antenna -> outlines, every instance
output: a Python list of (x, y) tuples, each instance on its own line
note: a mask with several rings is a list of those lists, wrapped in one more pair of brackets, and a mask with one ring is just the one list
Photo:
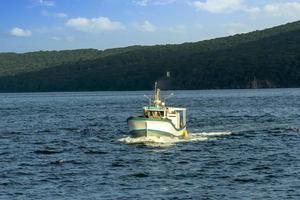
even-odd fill
[(168, 95), (168, 96), (164, 98), (164, 102), (165, 101), (170, 98), (174, 95), (173, 91), (172, 93)]
[(149, 101), (149, 106), (151, 106), (151, 103), (152, 99), (148, 96), (144, 94), (144, 98), (145, 96)]

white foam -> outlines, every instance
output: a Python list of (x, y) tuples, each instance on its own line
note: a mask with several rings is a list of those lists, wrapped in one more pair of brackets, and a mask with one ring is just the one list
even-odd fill
[(195, 135), (210, 136), (225, 136), (230, 135), (233, 133), (231, 132), (204, 132), (200, 133), (194, 133)]
[(171, 146), (180, 141), (180, 138), (174, 138), (162, 136), (162, 137), (153, 136), (143, 137), (134, 138), (130, 136), (127, 137), (119, 139), (119, 141), (124, 143), (127, 144), (143, 144), (149, 146), (157, 146), (161, 147), (166, 146)]
[(231, 135), (231, 132), (205, 132), (201, 133), (189, 133), (189, 134), (188, 138), (183, 138), (173, 137), (175, 138), (163, 136), (159, 137), (155, 136), (142, 137), (134, 138), (130, 136), (119, 139), (119, 141), (124, 143), (127, 144), (142, 144), (147, 146), (162, 147), (166, 147), (175, 145), (176, 143), (183, 142), (193, 142), (206, 141), (210, 139), (216, 139), (217, 136), (226, 136)]

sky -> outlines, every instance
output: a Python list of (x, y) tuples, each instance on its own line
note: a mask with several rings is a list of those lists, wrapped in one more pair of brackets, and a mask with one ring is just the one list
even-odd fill
[(221, 37), (263, 29), (290, 22), (300, 20), (300, 0), (1, 0), (0, 5), (0, 52), (27, 52), (45, 50), (59, 50), (86, 48), (105, 49), (135, 45), (178, 44), (186, 42), (192, 42)]

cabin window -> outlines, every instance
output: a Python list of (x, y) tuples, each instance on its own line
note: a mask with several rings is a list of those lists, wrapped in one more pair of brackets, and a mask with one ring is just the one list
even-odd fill
[(184, 128), (186, 125), (186, 113), (184, 112), (179, 112), (180, 114), (180, 128)]
[(164, 117), (164, 111), (160, 111), (160, 117)]
[(163, 118), (164, 116), (164, 111), (147, 111), (145, 112), (144, 113), (145, 117), (154, 118)]

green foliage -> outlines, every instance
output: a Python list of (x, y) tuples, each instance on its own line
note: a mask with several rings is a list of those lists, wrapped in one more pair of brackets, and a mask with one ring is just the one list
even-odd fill
[[(164, 83), (168, 82), (169, 89), (206, 89), (268, 87), (300, 87), (300, 21), (289, 24), (251, 33), (193, 43), (187, 43), (176, 45), (136, 46), (101, 51), (93, 49), (89, 49), (62, 51), (49, 51), (20, 54), (10, 53), (0, 53), (0, 91), (5, 92), (44, 91), (72, 91), (95, 90), (140, 90), (151, 89), (154, 81), (159, 80)], [(168, 81), (164, 77), (167, 70), (171, 72), (171, 77)]]

